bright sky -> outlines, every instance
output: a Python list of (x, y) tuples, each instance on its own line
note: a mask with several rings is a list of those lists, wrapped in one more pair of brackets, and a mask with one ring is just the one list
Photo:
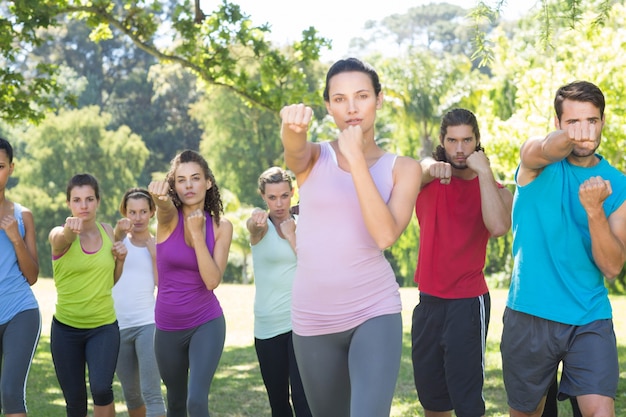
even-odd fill
[[(332, 40), (333, 50), (323, 53), (322, 60), (333, 61), (347, 55), (350, 40), (362, 35), (364, 25), (369, 20), (378, 20), (395, 13), (406, 13), (409, 8), (442, 0), (376, 0), (372, 1), (352, 0), (228, 0), (232, 3), (238, 4), (244, 13), (248, 14), (256, 25), (268, 23), (272, 26), (270, 39), (280, 44), (285, 44), (300, 40), (302, 31), (311, 26), (315, 27), (321, 36)], [(503, 13), (505, 18), (518, 18), (533, 7), (535, 0), (509, 0), (504, 4)], [(201, 0), (201, 7), (206, 14), (216, 9), (221, 2), (220, 0)], [(474, 7), (476, 0), (446, 0), (446, 2), (467, 8)], [(486, 4), (495, 4), (495, 1), (486, 0)]]

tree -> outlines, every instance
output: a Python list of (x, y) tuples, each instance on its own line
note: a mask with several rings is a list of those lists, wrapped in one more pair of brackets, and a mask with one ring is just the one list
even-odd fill
[[(190, 70), (206, 83), (230, 89), (245, 98), (247, 102), (277, 112), (285, 103), (306, 98), (310, 82), (302, 68), (319, 59), (320, 49), (331, 45), (328, 40), (319, 37), (314, 27), (304, 31), (302, 40), (291, 45), (293, 53), (286, 55), (269, 43), (264, 37), (269, 30), (267, 25), (255, 27), (239, 6), (224, 1), (217, 10), (205, 16), (201, 23), (197, 22), (195, 9), (189, 0), (180, 2), (129, 0), (96, 0), (88, 3), (77, 0), (13, 0), (0, 14), (0, 50), (6, 58), (7, 69), (0, 73), (2, 85), (0, 115), (7, 120), (26, 118), (36, 121), (41, 120), (43, 108), (30, 107), (30, 100), (37, 97), (38, 93), (51, 91), (56, 87), (55, 66), (42, 64), (27, 77), (20, 75), (28, 63), (24, 62), (22, 52), (40, 44), (44, 40), (39, 29), (61, 25), (63, 21), (57, 18), (65, 15), (85, 21), (93, 29), (89, 35), (92, 40), (101, 41), (117, 36), (125, 37), (140, 49), (164, 63), (174, 63)], [(252, 77), (247, 69), (252, 65), (259, 77)], [(42, 99), (40, 104), (50, 105)], [(159, 30), (166, 27), (170, 30)]]
[[(485, 90), (506, 96), (506, 112), (502, 108), (502, 100), (492, 101), (493, 94), (483, 94), (478, 118), (481, 123), (481, 131), (492, 165), (509, 183), (513, 183), (514, 174), (518, 164), (520, 145), (531, 136), (544, 136), (554, 129), (554, 117), (553, 100), (557, 87), (578, 79), (588, 80), (599, 86), (605, 94), (606, 104), (606, 122), (603, 132), (603, 139), (599, 151), (611, 164), (622, 171), (626, 170), (624, 151), (626, 147), (626, 108), (623, 91), (626, 87), (625, 58), (614, 53), (626, 44), (626, 35), (622, 29), (626, 23), (626, 6), (617, 3), (600, 26), (597, 20), (597, 10), (594, 5), (590, 5), (590, 10), (581, 10), (576, 32), (562, 25), (554, 34), (549, 43), (555, 47), (537, 44), (534, 37), (542, 23), (533, 15), (520, 22), (519, 28), (512, 37), (501, 31), (494, 32), (493, 78), (490, 83), (483, 84)], [(615, 287), (626, 288), (626, 275), (623, 271)]]
[(61, 111), (58, 115), (50, 115), (38, 126), (33, 128), (18, 140), (18, 146), (23, 149), (17, 174), (18, 184), (12, 192), (16, 201), (20, 201), (32, 210), (36, 221), (37, 237), (41, 274), (51, 276), (50, 251), (47, 236), (52, 227), (63, 224), (69, 213), (66, 204), (66, 184), (72, 175), (83, 172), (89, 172), (99, 180), (101, 201), (98, 211), (100, 220), (114, 224), (119, 217), (118, 209), (120, 200), (126, 189), (137, 184), (137, 178), (148, 156), (148, 152), (140, 137), (131, 133), (127, 127), (121, 127), (116, 130), (106, 130), (111, 115), (99, 114), (98, 107), (88, 107), (78, 110)]

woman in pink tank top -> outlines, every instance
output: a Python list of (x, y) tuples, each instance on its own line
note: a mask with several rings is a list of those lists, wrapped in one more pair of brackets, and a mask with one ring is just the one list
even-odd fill
[(333, 417), (373, 417), (388, 416), (399, 370), (402, 341), (401, 302), (393, 271), (382, 252), (395, 242), (409, 223), (419, 189), (421, 170), (419, 163), (412, 158), (395, 156), (382, 149), (375, 140), (376, 111), (383, 105), (383, 95), (377, 73), (372, 67), (354, 58), (337, 61), (327, 73), (324, 94), (326, 108), (338, 127), (338, 138), (326, 144), (307, 141), (307, 130), (312, 118), (312, 109), (304, 104), (288, 105), (281, 110), (282, 125), (281, 136), (287, 165), (296, 175), (300, 198), (300, 214), (297, 232), (298, 261), (292, 299), (293, 343), (307, 398), (314, 416)]

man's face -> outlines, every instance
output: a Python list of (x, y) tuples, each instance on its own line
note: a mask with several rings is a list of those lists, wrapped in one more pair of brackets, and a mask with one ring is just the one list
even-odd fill
[(447, 129), (446, 134), (442, 141), (446, 156), (447, 161), (454, 169), (463, 169), (467, 168), (466, 158), (476, 150), (477, 142), (476, 138), (470, 125), (459, 125), (457, 126), (449, 126)]
[(604, 123), (604, 117), (600, 115), (600, 110), (593, 103), (577, 101), (566, 99), (563, 103), (561, 118), (560, 120), (556, 119), (555, 124), (557, 129), (565, 130), (577, 123), (595, 125), (595, 138), (592, 138), (596, 146), (585, 148), (576, 145), (571, 153), (577, 157), (585, 157), (593, 155), (600, 145), (602, 130)]

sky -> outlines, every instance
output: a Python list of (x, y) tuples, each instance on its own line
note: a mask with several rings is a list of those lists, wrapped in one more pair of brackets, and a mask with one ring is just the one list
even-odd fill
[[(230, 3), (238, 4), (244, 13), (248, 14), (255, 25), (266, 23), (271, 25), (270, 39), (279, 44), (289, 44), (301, 39), (301, 32), (311, 26), (315, 26), (321, 36), (332, 40), (333, 50), (322, 53), (322, 61), (332, 62), (347, 55), (350, 40), (363, 34), (363, 27), (368, 20), (378, 20), (395, 13), (406, 13), (409, 8), (440, 1), (440, 0), (279, 0), (229, 0)], [(503, 8), (504, 18), (514, 19), (519, 17), (535, 6), (536, 0), (507, 0)], [(201, 0), (201, 7), (207, 15), (221, 4), (221, 0)], [(477, 1), (471, 0), (446, 0), (447, 3), (454, 4), (467, 8), (473, 7)], [(495, 4), (495, 1), (486, 0), (486, 4)]]

